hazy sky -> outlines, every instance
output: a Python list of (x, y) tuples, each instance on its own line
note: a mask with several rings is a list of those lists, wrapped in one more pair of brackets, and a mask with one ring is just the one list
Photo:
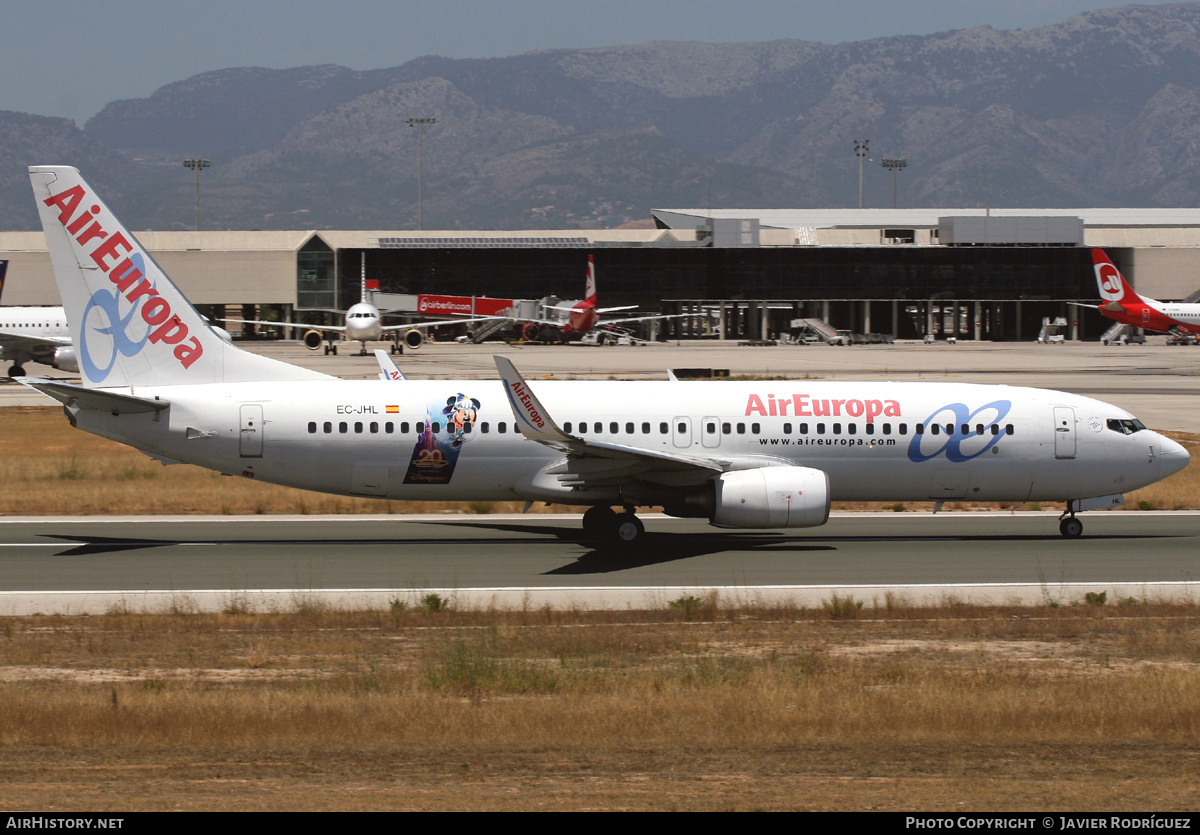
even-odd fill
[(1081, 11), (1124, 4), (1099, 0), (677, 0), (423, 0), (288, 0), (193, 0), (185, 3), (171, 0), (0, 0), (0, 109), (74, 118), (80, 125), (110, 100), (145, 97), (159, 87), (204, 71), (237, 66), (280, 68), (331, 63), (362, 70), (395, 66), (425, 54), (455, 57), (502, 57), (537, 49), (605, 46), (659, 40), (725, 42), (791, 38), (836, 43), (900, 34), (925, 34), (986, 24), (1005, 29), (1031, 28), (1061, 21)]

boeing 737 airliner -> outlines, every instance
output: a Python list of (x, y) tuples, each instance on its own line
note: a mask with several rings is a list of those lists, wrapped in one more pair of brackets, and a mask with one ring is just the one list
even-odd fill
[(501, 380), (340, 380), (246, 352), (220, 338), (72, 167), (38, 166), (29, 172), (71, 330), (76, 335), (82, 386), (28, 378), (23, 382), (61, 402), (74, 427), (133, 446), (164, 463), (188, 462), (242, 477), (332, 493), (400, 499), (487, 500), (515, 499), (590, 506), (583, 523), (589, 538), (631, 544), (644, 533), (635, 508), (659, 505), (670, 515), (707, 518), (715, 526), (735, 528), (800, 528), (825, 524), (833, 500), (1014, 502), (1065, 500), (1060, 529), (1065, 536), (1080, 536), (1079, 511), (1122, 504), (1122, 494), (1177, 472), (1190, 460), (1182, 446), (1146, 428), (1133, 415), (1097, 400), (1055, 391), (973, 384), (845, 382), (526, 382), (507, 358), (495, 357)]

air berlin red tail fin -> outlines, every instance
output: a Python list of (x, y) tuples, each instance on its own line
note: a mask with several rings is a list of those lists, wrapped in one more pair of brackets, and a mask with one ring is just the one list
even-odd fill
[(1123, 306), (1143, 303), (1142, 299), (1127, 282), (1103, 250), (1093, 248), (1092, 253), (1097, 285), (1104, 304), (1113, 303)]
[(585, 300), (594, 306), (597, 304), (597, 298), (594, 261), (594, 256), (589, 255), (588, 260), (588, 267), (586, 287)]

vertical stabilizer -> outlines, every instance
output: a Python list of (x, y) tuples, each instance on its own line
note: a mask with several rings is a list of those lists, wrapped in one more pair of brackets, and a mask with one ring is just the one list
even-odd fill
[(82, 379), (86, 387), (123, 387), (279, 380), (328, 379), (325, 375), (242, 351), (222, 339), (88, 185), (75, 168), (64, 166), (31, 166), (30, 177), (67, 320), (76, 345)]
[(586, 287), (585, 300), (594, 306), (597, 304), (597, 295), (595, 275), (594, 256), (589, 253), (588, 260), (588, 265)]
[(1100, 249), (1093, 249), (1092, 254), (1096, 279), (1099, 292), (1104, 302), (1103, 309), (1109, 304), (1115, 303), (1119, 308), (1145, 303), (1144, 301), (1128, 283), (1104, 251)]
[(2, 296), (5, 278), (8, 265), (8, 260), (0, 260), (0, 296)]

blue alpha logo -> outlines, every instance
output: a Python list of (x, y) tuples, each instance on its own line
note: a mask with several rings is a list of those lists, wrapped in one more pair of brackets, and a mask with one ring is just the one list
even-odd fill
[[(970, 461), (996, 446), (1005, 435), (1002, 426), (994, 435), (992, 430), (1011, 410), (1011, 401), (997, 400), (971, 411), (969, 407), (960, 403), (947, 404), (934, 412), (921, 425), (921, 433), (913, 436), (908, 449), (908, 456), (911, 461), (918, 463), (930, 460), (944, 454), (949, 462), (960, 463)], [(984, 430), (982, 434), (978, 431), (981, 425)]]
[[(145, 327), (139, 339), (130, 335), (129, 328), (137, 312), (147, 297), (143, 296), (131, 305), (125, 315), (121, 314), (121, 298), (116, 292), (102, 289), (92, 295), (84, 309), (79, 350), (79, 357), (83, 371), (89, 380), (100, 383), (108, 376), (116, 362), (118, 354), (131, 358), (140, 353), (149, 337), (150, 329), (144, 322), (137, 322)], [(139, 253), (131, 257), (136, 269), (144, 272), (144, 263)]]

